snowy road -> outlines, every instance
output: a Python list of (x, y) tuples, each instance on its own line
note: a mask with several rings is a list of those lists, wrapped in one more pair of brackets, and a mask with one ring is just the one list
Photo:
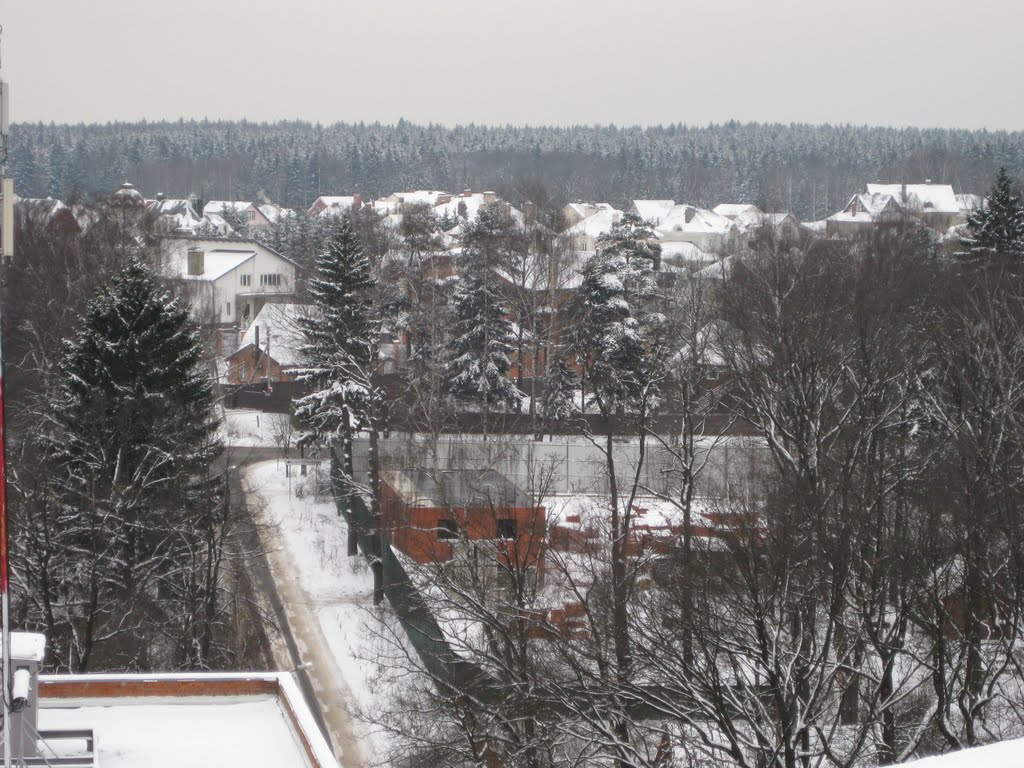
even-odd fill
[(261, 462), (246, 462), (242, 475), (246, 498), (266, 544), (267, 558), (294, 646), (290, 655), (308, 666), (300, 671), (307, 677), (325, 721), (328, 734), (343, 767), (355, 768), (371, 764), (380, 757), (380, 743), (352, 713), (372, 703), (373, 669), (365, 660), (367, 619), (372, 617), (372, 578), (363, 558), (347, 558), (345, 547), (347, 530), (329, 497), (315, 498), (306, 481), (293, 477), (289, 483), (282, 461), (275, 459)]

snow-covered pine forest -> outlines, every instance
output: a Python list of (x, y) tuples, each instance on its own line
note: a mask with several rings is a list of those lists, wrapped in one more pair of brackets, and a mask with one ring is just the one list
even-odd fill
[(570, 128), (417, 125), (402, 121), (395, 125), (181, 121), (79, 125), (18, 124), (12, 127), (9, 171), (22, 197), (70, 198), (108, 193), (128, 177), (140, 188), (180, 198), (195, 194), (205, 200), (271, 200), (285, 206), (303, 208), (320, 194), (359, 193), (367, 200), (399, 189), (494, 189), (508, 199), (533, 196), (530, 186), (544, 187), (557, 199), (604, 200), (623, 207), (629, 199), (669, 198), (707, 205), (726, 200), (756, 203), (764, 210), (789, 210), (803, 220), (817, 220), (834, 212), (868, 181), (930, 180), (952, 184), (957, 193), (982, 190), (1003, 164), (1015, 177), (1024, 173), (1024, 133), (835, 125), (727, 124), (698, 127), (679, 125), (656, 127), (577, 126)]

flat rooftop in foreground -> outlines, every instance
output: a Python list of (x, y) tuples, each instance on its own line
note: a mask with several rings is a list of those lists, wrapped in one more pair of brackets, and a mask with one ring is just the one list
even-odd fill
[[(337, 768), (338, 764), (290, 676), (277, 673), (130, 675), (75, 675), (39, 676), (39, 732), (93, 731), (93, 754), (96, 768), (210, 768), (236, 765), (251, 768), (302, 766), (310, 768)], [(43, 754), (64, 757), (82, 753), (86, 746), (83, 739), (69, 738), (49, 741), (52, 751), (44, 749)]]

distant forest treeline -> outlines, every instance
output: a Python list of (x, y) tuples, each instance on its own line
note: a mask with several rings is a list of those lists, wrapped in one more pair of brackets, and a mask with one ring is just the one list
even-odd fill
[(170, 198), (194, 194), (203, 199), (267, 200), (291, 207), (307, 207), (318, 194), (362, 194), (365, 199), (414, 188), (494, 190), (515, 201), (545, 192), (552, 201), (597, 200), (623, 205), (632, 198), (667, 198), (694, 203), (753, 202), (768, 210), (790, 210), (808, 221), (834, 213), (868, 181), (950, 182), (957, 192), (985, 192), (1002, 164), (1018, 179), (1024, 174), (1024, 133), (933, 129), (728, 123), (703, 127), (516, 127), (393, 125), (182, 121), (79, 125), (18, 124), (12, 127), (8, 167), (21, 196), (89, 197), (108, 193), (128, 178), (148, 197), (162, 191)]

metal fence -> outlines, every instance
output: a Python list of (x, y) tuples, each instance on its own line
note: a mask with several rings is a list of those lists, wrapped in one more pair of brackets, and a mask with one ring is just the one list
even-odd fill
[[(381, 466), (385, 469), (495, 469), (525, 492), (535, 497), (557, 494), (601, 494), (610, 492), (605, 446), (577, 440), (536, 441), (516, 436), (501, 436), (485, 441), (464, 436), (443, 436), (437, 440), (405, 436), (380, 440)], [(768, 457), (762, 440), (748, 437), (704, 438), (699, 444), (697, 459), (703, 468), (697, 479), (697, 494), (710, 498), (723, 498), (748, 483), (754, 471)], [(640, 474), (640, 485), (652, 493), (671, 495), (679, 485), (678, 460), (671, 447), (652, 439), (648, 441)], [(631, 484), (641, 457), (638, 442), (633, 438), (626, 442), (614, 443), (612, 452), (620, 485)], [(357, 479), (364, 479), (367, 471), (368, 439), (356, 439), (353, 445), (353, 465)]]

